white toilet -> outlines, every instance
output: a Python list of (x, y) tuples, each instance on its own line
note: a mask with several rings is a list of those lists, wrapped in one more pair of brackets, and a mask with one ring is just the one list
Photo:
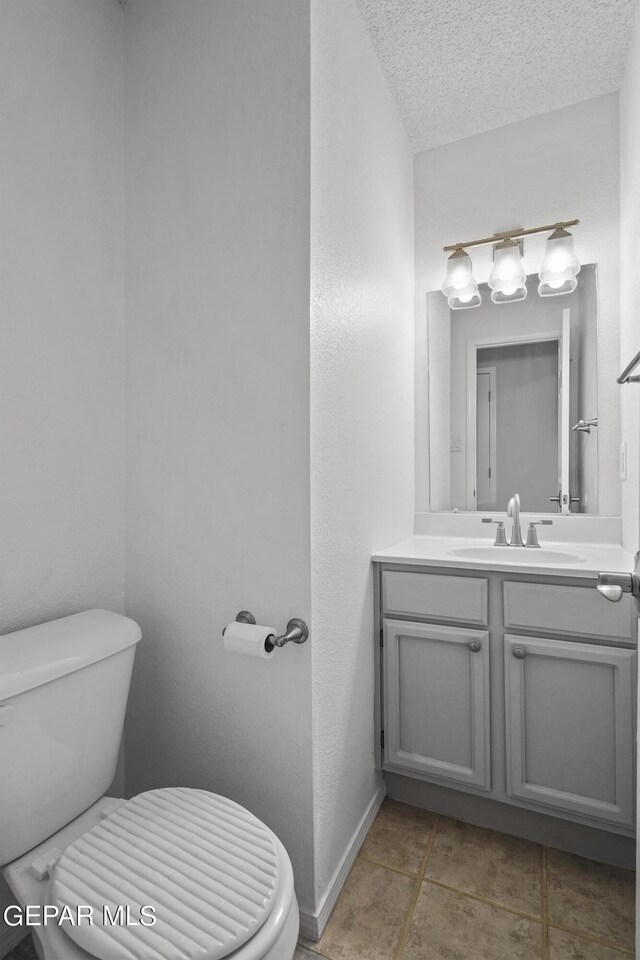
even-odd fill
[[(299, 917), (290, 860), (282, 844), (267, 826), (238, 804), (212, 793), (188, 788), (168, 788), (146, 792), (126, 801), (102, 796), (114, 778), (135, 650), (141, 635), (136, 622), (106, 610), (93, 610), (2, 636), (0, 642), (0, 865), (18, 906), (32, 905), (30, 929), (43, 960), (292, 960), (298, 935)], [(58, 922), (65, 907), (72, 920)], [(51, 916), (42, 924), (45, 904)]]

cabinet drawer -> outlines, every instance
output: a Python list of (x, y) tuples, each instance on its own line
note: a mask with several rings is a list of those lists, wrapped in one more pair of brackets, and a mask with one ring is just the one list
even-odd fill
[(484, 626), (488, 623), (487, 579), (469, 578), (430, 574), (384, 571), (382, 581), (382, 593), (383, 609), (386, 614), (428, 617), (442, 621), (451, 621)]
[(504, 586), (504, 611), (505, 629), (519, 628), (540, 630), (554, 634), (558, 632), (627, 641), (633, 640), (634, 634), (630, 597), (625, 595), (619, 603), (610, 603), (603, 598), (594, 587), (580, 587), (505, 581)]

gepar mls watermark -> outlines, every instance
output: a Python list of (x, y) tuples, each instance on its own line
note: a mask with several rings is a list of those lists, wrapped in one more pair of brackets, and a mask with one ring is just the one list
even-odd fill
[(104, 926), (152, 926), (156, 923), (155, 908), (150, 905), (141, 906), (138, 910), (133, 910), (130, 905), (104, 905), (98, 908), (88, 905), (66, 906), (60, 907), (54, 904), (33, 904), (23, 907), (13, 904), (4, 909), (3, 918), (6, 925), (12, 927), (25, 926), (30, 927), (67, 924), (71, 926), (93, 925), (98, 923)]

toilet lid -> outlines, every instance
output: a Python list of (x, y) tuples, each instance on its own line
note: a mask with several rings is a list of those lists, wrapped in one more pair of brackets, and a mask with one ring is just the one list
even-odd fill
[[(271, 912), (278, 887), (279, 862), (274, 835), (261, 821), (235, 802), (205, 791), (183, 788), (164, 788), (137, 795), (65, 849), (51, 873), (51, 901), (61, 909), (67, 904), (76, 918), (79, 904), (90, 909), (93, 922), (63, 923), (61, 929), (83, 949), (101, 960), (219, 960), (236, 950), (256, 933)], [(153, 906), (156, 918), (155, 925), (139, 925), (143, 906)], [(120, 922), (111, 924), (104, 908)]]

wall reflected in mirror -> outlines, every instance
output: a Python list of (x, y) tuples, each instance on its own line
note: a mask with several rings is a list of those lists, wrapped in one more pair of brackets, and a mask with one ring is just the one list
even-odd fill
[(595, 424), (578, 426), (579, 421), (597, 421), (597, 267), (593, 264), (581, 267), (576, 291), (570, 295), (542, 298), (537, 294), (538, 276), (527, 278), (528, 296), (521, 302), (493, 304), (486, 284), (481, 284), (482, 305), (470, 310), (451, 310), (440, 291), (428, 294), (430, 501), (432, 511), (504, 511), (510, 496), (519, 491), (523, 511), (598, 514), (598, 429)]

